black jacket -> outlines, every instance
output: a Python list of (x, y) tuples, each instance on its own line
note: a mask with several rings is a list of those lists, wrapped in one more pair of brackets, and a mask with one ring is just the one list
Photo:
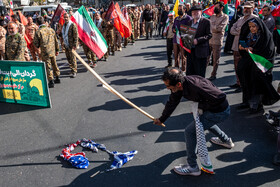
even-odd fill
[(144, 21), (148, 22), (153, 21), (153, 10), (149, 10), (145, 9), (143, 12), (142, 22), (143, 21)]
[(163, 11), (162, 13), (160, 22), (164, 23), (162, 24), (165, 25), (168, 18), (168, 13), (169, 15), (168, 11)]
[(181, 98), (183, 97), (191, 101), (197, 102), (199, 103), (198, 108), (204, 110), (202, 111), (207, 111), (215, 113), (223, 112), (229, 106), (228, 102), (226, 98), (226, 94), (224, 93), (215, 86), (212, 83), (212, 82), (202, 77), (195, 75), (191, 75), (189, 76), (185, 76), (182, 84), (183, 86), (183, 91), (179, 91), (175, 93), (171, 93), (169, 100), (166, 104), (163, 112), (161, 117), (158, 119), (163, 123), (170, 116), (180, 102)]
[[(201, 17), (199, 23), (195, 36), (195, 39), (197, 39), (198, 43), (195, 47), (195, 56), (198, 58), (207, 58), (209, 54), (209, 41), (212, 37), (212, 34), (210, 30), (210, 20), (206, 18)], [(192, 21), (191, 19), (188, 23), (189, 27), (190, 26), (192, 25)]]

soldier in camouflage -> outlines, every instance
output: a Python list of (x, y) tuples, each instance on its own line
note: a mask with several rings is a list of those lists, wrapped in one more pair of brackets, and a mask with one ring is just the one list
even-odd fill
[(128, 7), (127, 10), (129, 16), (128, 16), (130, 20), (132, 31), (131, 36), (129, 38), (125, 38), (124, 43), (124, 47), (126, 47), (128, 43), (129, 42), (134, 43), (134, 24), (133, 19), (135, 19), (135, 16), (132, 12), (130, 7)]
[(76, 25), (71, 21), (70, 20), (68, 13), (66, 13), (65, 12), (64, 17), (65, 22), (62, 29), (62, 34), (64, 42), (65, 47), (65, 51), (66, 57), (68, 61), (71, 71), (71, 77), (74, 78), (76, 77), (77, 73), (77, 66), (76, 57), (73, 53), (72, 50), (76, 50), (78, 45), (78, 30)]
[(0, 26), (0, 60), (4, 60), (5, 56), (5, 48), (6, 34), (6, 29), (4, 27)]
[(9, 35), (6, 40), (5, 47), (5, 60), (26, 61), (25, 60), (24, 54), (27, 46), (26, 42), (23, 36), (18, 33), (18, 25), (14, 22), (9, 22), (8, 25), (8, 29)]
[[(49, 87), (52, 88), (54, 87), (54, 83), (60, 83), (59, 75), (60, 77), (60, 71), (57, 65), (56, 60), (56, 56), (58, 55), (59, 51), (59, 46), (57, 38), (55, 32), (52, 28), (48, 27), (45, 25), (45, 21), (43, 17), (39, 16), (36, 21), (39, 26), (40, 24), (39, 28), (36, 32), (34, 38), (33, 43), (36, 47), (41, 49), (41, 56), (43, 61), (45, 62), (46, 66), (47, 77), (49, 82)], [(56, 77), (54, 81), (53, 72)]]
[(95, 53), (81, 40), (79, 38), (79, 42), (82, 46), (85, 54), (88, 60), (88, 64), (93, 67), (93, 68), (97, 66), (96, 62), (97, 62)]
[[(111, 24), (108, 20), (108, 23), (105, 19), (106, 12), (105, 11), (102, 15), (102, 21), (100, 25), (100, 31), (102, 34), (107, 43), (108, 47), (108, 51), (104, 54), (103, 59), (104, 57), (105, 61), (107, 61), (109, 54), (110, 44), (109, 43), (111, 40), (112, 39), (115, 37), (113, 35), (111, 38), (109, 28), (109, 24)], [(113, 45), (113, 44), (111, 45), (112, 47)], [(112, 41), (113, 43), (113, 40)]]
[(25, 27), (25, 33), (27, 37), (31, 43), (30, 45), (30, 49), (29, 49), (34, 62), (38, 60), (37, 55), (41, 60), (40, 53), (39, 49), (34, 46), (33, 42), (34, 36), (35, 38), (35, 33), (38, 29), (38, 27), (34, 22), (33, 24), (33, 20), (31, 16), (27, 17), (28, 23)]
[(139, 39), (140, 37), (140, 20), (141, 14), (139, 10), (138, 11), (138, 7), (133, 7), (132, 9), (135, 16), (134, 25), (134, 35), (135, 39)]

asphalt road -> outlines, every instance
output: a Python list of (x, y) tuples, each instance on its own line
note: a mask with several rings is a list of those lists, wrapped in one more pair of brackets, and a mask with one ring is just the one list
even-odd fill
[[(117, 186), (261, 186), (280, 186), (280, 167), (272, 165), (272, 158), (276, 151), (276, 135), (266, 123), (263, 114), (248, 115), (246, 111), (237, 111), (235, 106), (241, 102), (241, 93), (237, 94), (227, 86), (233, 84), (235, 80), (232, 56), (228, 55), (222, 55), (217, 78), (214, 82), (220, 89), (227, 93), (231, 108), (231, 115), (229, 119), (219, 126), (234, 140), (235, 146), (231, 151), (208, 142), (207, 145), (216, 174), (212, 175), (202, 173), (200, 177), (180, 176), (172, 172), (172, 168), (176, 165), (185, 163), (184, 129), (192, 120), (189, 103), (184, 99), (173, 114), (166, 122), (166, 128), (159, 127), (152, 124), (151, 120), (134, 109), (104, 88), (79, 62), (78, 67), (78, 76), (74, 79), (69, 77), (69, 68), (64, 54), (59, 54), (58, 61), (62, 74), (61, 84), (50, 90), (52, 108), (45, 109), (39, 107), (0, 103), (0, 150), (0, 186)], [(108, 83), (138, 106), (158, 118), (170, 93), (164, 86), (160, 78), (166, 64), (165, 40), (159, 39), (141, 40), (110, 57), (108, 62), (100, 61), (95, 69)], [(110, 172), (106, 172), (113, 160), (104, 152), (92, 153), (91, 151), (83, 150), (90, 162), (88, 169), (76, 169), (58, 156), (66, 144), (73, 143), (82, 138), (88, 138), (105, 145), (109, 150), (124, 152), (138, 149), (138, 153), (132, 160), (119, 169)], [(274, 72), (274, 86), (278, 84), (280, 77), (280, 67), (277, 63)], [(266, 109), (279, 110), (279, 102), (274, 105), (266, 107)], [(213, 135), (206, 130), (206, 137), (208, 141)], [(82, 147), (77, 147), (74, 152), (82, 151)], [(207, 67), (207, 78), (212, 67)], [(80, 53), (85, 60), (83, 52), (79, 49)]]

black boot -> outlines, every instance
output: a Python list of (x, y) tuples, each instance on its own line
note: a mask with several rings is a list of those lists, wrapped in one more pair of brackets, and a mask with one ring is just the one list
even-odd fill
[(58, 84), (61, 83), (59, 76), (58, 75), (54, 81), (54, 83)]
[(52, 80), (50, 80), (48, 84), (49, 88), (54, 88), (54, 81)]

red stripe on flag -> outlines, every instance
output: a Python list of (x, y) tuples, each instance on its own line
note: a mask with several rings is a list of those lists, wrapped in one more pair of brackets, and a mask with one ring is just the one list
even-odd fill
[(97, 56), (100, 60), (104, 54), (102, 50), (100, 48), (88, 35), (80, 26), (74, 18), (73, 16), (71, 20), (71, 21), (77, 25), (79, 37)]
[(21, 12), (22, 11), (18, 11), (21, 22), (23, 25), (27, 25), (28, 24), (28, 20), (27, 19)]

